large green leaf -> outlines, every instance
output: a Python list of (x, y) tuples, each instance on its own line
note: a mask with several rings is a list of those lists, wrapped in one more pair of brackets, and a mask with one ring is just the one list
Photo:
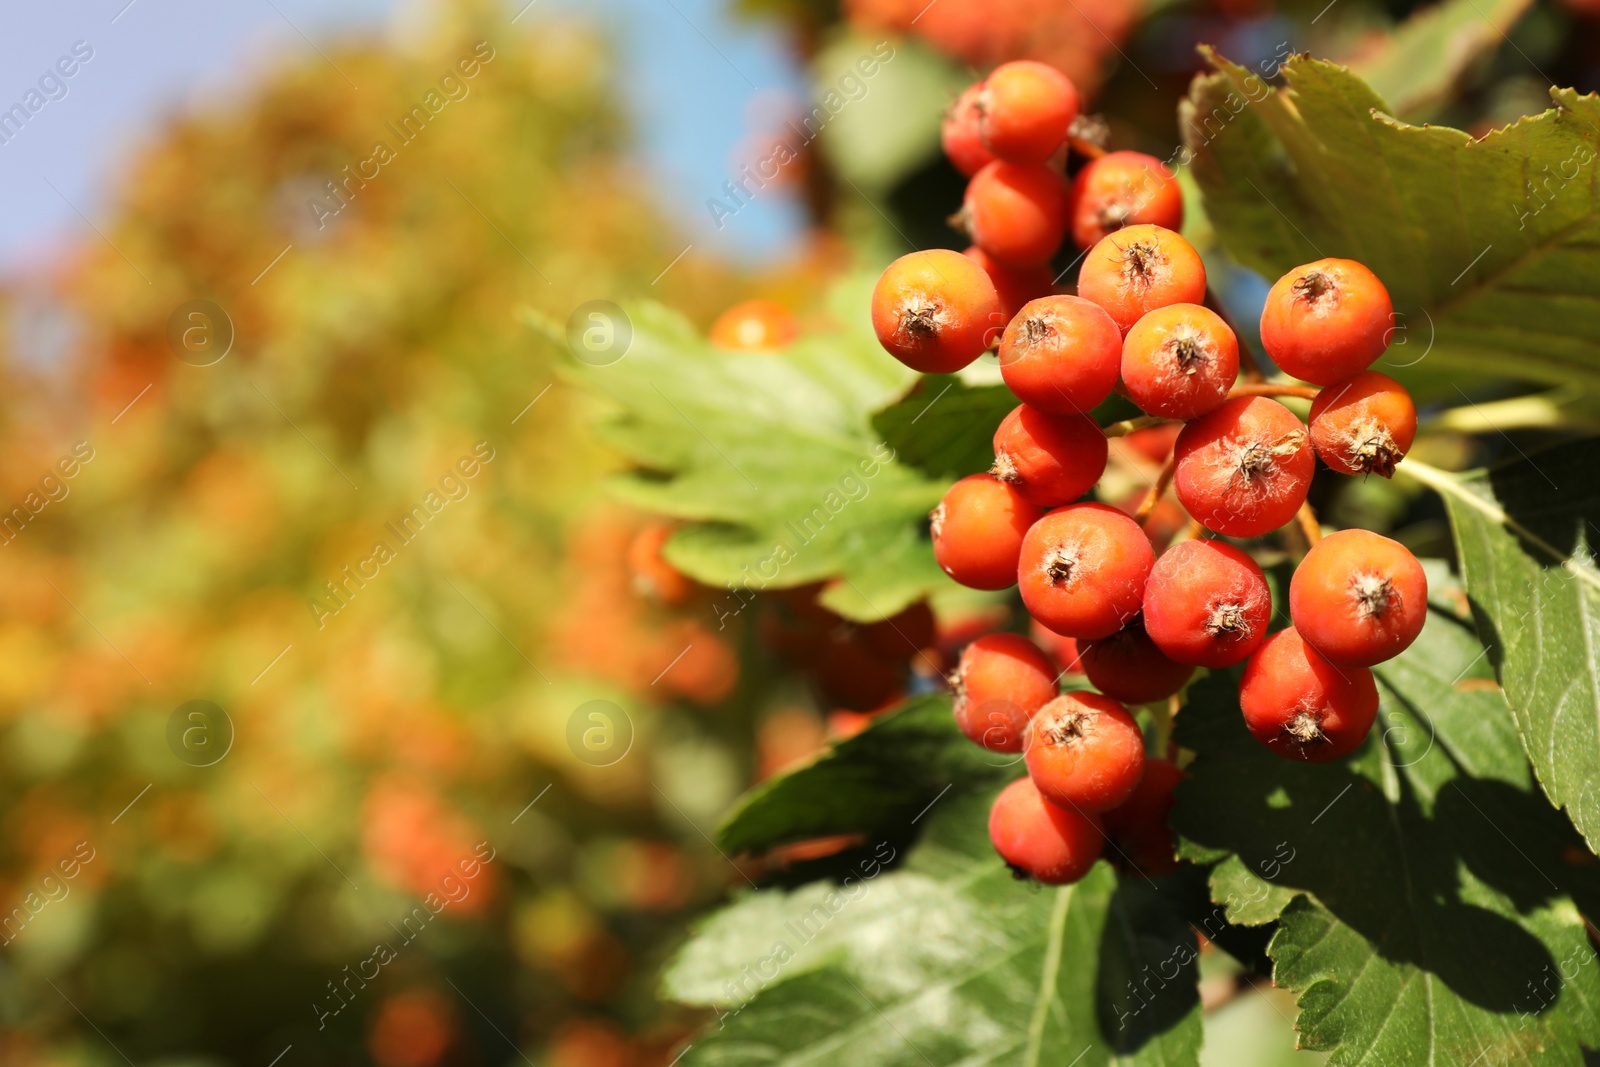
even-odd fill
[(1531, 6), (1533, 0), (1445, 0), (1417, 11), (1389, 33), (1371, 35), (1370, 43), (1350, 60), (1350, 68), (1393, 106), (1395, 115), (1406, 117), (1428, 111), (1447, 100), (1464, 75), (1506, 41), (1506, 34)]
[(1592, 440), (1561, 446), (1500, 467), (1454, 476), (1408, 461), (1401, 468), (1442, 493), (1451, 518), (1465, 583), (1479, 627), (1513, 712), (1527, 754), (1549, 799), (1566, 810), (1593, 848), (1600, 844), (1600, 607), (1600, 573), (1596, 569), (1593, 542), (1600, 528), (1600, 492), (1594, 474), (1600, 459), (1600, 443)]
[(1502, 380), (1507, 374), (1585, 387), (1592, 396), (1600, 385), (1600, 273), (1592, 269), (1600, 240), (1600, 197), (1595, 142), (1600, 126), (1600, 98), (1552, 89), (1556, 108), (1480, 138), (1446, 127), (1410, 126), (1389, 118), (1386, 101), (1352, 73), (1331, 63), (1296, 56), (1284, 68), (1290, 88), (1274, 90), (1249, 71), (1209, 53), (1218, 73), (1197, 78), (1179, 113), (1208, 215), (1234, 257), (1273, 278), (1298, 264), (1324, 256), (1352, 257), (1370, 266), (1391, 290), (1398, 316), (1396, 342), (1377, 367), (1414, 384), (1430, 382), (1455, 399), (1454, 382), (1463, 372)]
[(922, 470), (931, 477), (950, 481), (989, 469), (994, 461), (993, 436), (1001, 421), (1019, 402), (1004, 384), (969, 385), (953, 374), (924, 376), (907, 396), (873, 416), (873, 426), (894, 449), (900, 461)]
[(1464, 622), (1434, 610), (1420, 640), (1402, 656), (1376, 669), (1383, 704), (1372, 738), (1355, 757), (1323, 766), (1281, 761), (1244, 730), (1232, 677), (1215, 674), (1191, 690), (1191, 702), (1178, 717), (1178, 740), (1197, 752), (1172, 816), (1187, 856), (1215, 861), (1212, 888), (1222, 914), (1241, 922), (1280, 922), (1269, 948), (1277, 983), (1299, 993), (1301, 1045), (1331, 1051), (1334, 1065), (1439, 1064), (1581, 1064), (1583, 1047), (1600, 1046), (1600, 970), (1580, 913), (1600, 905), (1600, 882), (1573, 829), (1536, 791), (1503, 696), (1489, 679), (1482, 647)]
[(745, 796), (723, 821), (717, 835), (719, 846), (730, 852), (762, 849), (788, 841), (856, 832), (887, 833), (910, 826), (948, 791), (968, 792), (1008, 781), (1023, 772), (1019, 757), (989, 752), (967, 741), (955, 725), (948, 695), (930, 695), (914, 699), (892, 713), (876, 717), (868, 729), (833, 746), (803, 772), (777, 776)]
[(643, 470), (617, 479), (620, 495), (641, 507), (694, 521), (674, 536), (665, 551), (670, 562), (706, 584), (755, 590), (841, 579), (824, 593), (823, 603), (850, 618), (866, 622), (891, 615), (933, 591), (953, 587), (938, 568), (922, 529), (948, 485), (896, 459), (870, 426), (870, 414), (902, 395), (917, 377), (883, 351), (868, 329), (870, 280), (858, 278), (840, 286), (833, 311), (839, 330), (804, 338), (776, 357), (716, 350), (682, 318), (654, 304), (632, 308), (632, 342), (623, 359), (602, 367), (569, 360), (567, 375), (612, 400), (612, 411), (602, 424), (602, 434)]
[[(785, 777), (750, 801), (723, 830), (724, 841), (778, 841), (820, 828), (802, 806), (817, 802), (831, 809), (822, 829), (870, 831), (846, 878), (793, 889), (750, 892), (704, 922), (665, 973), (664, 990), (673, 999), (718, 1010), (716, 1028), (690, 1045), (681, 1062), (686, 1065), (849, 1064), (853, 1067), (915, 1067), (954, 1063), (1015, 1065), (1196, 1064), (1200, 1040), (1195, 933), (1158, 884), (1119, 877), (1104, 862), (1073, 888), (1045, 889), (1015, 880), (990, 847), (985, 824), (996, 781), (1021, 772), (989, 758), (953, 729), (945, 702), (929, 700), (879, 723), (834, 755)], [(904, 826), (887, 826), (872, 804), (896, 810)], [(918, 830), (917, 844), (905, 850), (906, 829)]]

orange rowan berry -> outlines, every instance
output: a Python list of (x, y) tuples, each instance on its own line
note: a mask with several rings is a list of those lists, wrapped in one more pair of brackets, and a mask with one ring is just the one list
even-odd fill
[(1043, 164), (1019, 164), (998, 160), (985, 166), (969, 181), (959, 218), (973, 242), (999, 261), (1014, 268), (1035, 267), (1048, 262), (1061, 245), (1065, 234), (1067, 185), (1061, 175)]
[(1315, 384), (1328, 385), (1350, 377), (1365, 369), (1385, 351), (1393, 325), (1393, 305), (1387, 289), (1371, 270), (1355, 260), (1326, 258), (1299, 267), (1282, 276), (1268, 292), (1261, 318), (1261, 342), (1274, 363), (1286, 373)]
[(1367, 667), (1391, 658), (1407, 649), (1423, 629), (1427, 614), (1427, 579), (1419, 560), (1399, 542), (1364, 529), (1349, 529), (1329, 534), (1306, 555), (1291, 578), (1289, 597), (1291, 618), (1304, 640), (1331, 662), (1341, 667)]
[(991, 473), (1019, 489), (1028, 500), (1044, 508), (1069, 504), (1086, 494), (1099, 480), (1106, 467), (1108, 448), (1106, 438), (1096, 422), (1084, 415), (1053, 416), (1022, 404), (1005, 416), (994, 436), (995, 463)]
[(1106, 310), (1124, 334), (1149, 311), (1177, 303), (1203, 304), (1206, 291), (1205, 265), (1193, 247), (1176, 232), (1156, 225), (1134, 225), (1104, 237), (1088, 251), (1079, 273), (1078, 294)]
[(1380, 700), (1372, 673), (1364, 667), (1342, 668), (1329, 662), (1304, 641), (1293, 626), (1270, 636), (1245, 665), (1240, 687), (1240, 701), (1245, 723), (1256, 739), (1283, 758), (1323, 763), (1351, 753), (1362, 744), (1376, 716)]
[(1028, 406), (1056, 415), (1085, 414), (1108, 397), (1117, 380), (1121, 359), (1121, 334), (1112, 318), (1096, 305), (1077, 296), (1057, 295), (1030, 301), (1012, 319), (1001, 338), (998, 354), (1002, 377), (1008, 387)]
[(989, 347), (991, 336), (1004, 326), (999, 298), (986, 272), (972, 260), (952, 250), (936, 249), (910, 253), (892, 262), (877, 282), (872, 299), (872, 318), (875, 331), (884, 348), (907, 366), (924, 373), (952, 373), (971, 363)]
[(1414, 441), (1417, 419), (1414, 402), (1400, 382), (1380, 373), (1368, 370), (1324, 388), (1312, 404), (1309, 423), (1310, 440), (1317, 454), (1331, 469), (1347, 474), (1376, 474), (1389, 478)]
[(1308, 446), (1306, 430), (1294, 414), (1271, 398), (1236, 397), (1184, 427), (1176, 442), (1174, 486), (1179, 500), (1195, 519), (1215, 532), (1234, 537), (1255, 537), (1287, 524), (1304, 501), (1315, 469), (1314, 451)]
[(1132, 151), (1114, 151), (1091, 161), (1080, 170), (1070, 186), (1068, 201), (1071, 235), (1079, 248), (1089, 248), (1110, 234), (1132, 225), (1151, 224), (1175, 231), (1181, 229), (1184, 213), (1181, 188), (1170, 170), (1155, 157)]
[(1025, 534), (1041, 515), (1043, 509), (1028, 501), (1017, 489), (986, 473), (957, 480), (930, 515), (930, 527), (935, 557), (942, 569), (960, 584), (976, 589), (1001, 590), (1018, 583), (1018, 562)]

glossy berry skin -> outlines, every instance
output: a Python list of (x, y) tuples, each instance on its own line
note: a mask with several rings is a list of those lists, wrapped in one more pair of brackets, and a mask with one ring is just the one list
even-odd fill
[(1245, 665), (1240, 686), (1240, 702), (1247, 727), (1256, 739), (1284, 758), (1309, 762), (1325, 762), (1345, 756), (1361, 746), (1375, 719), (1380, 699), (1370, 670), (1361, 667), (1343, 668), (1330, 663), (1303, 641), (1295, 626), (1271, 634)]
[(1277, 401), (1260, 397), (1239, 397), (1226, 401), (1212, 412), (1187, 424), (1176, 441), (1174, 486), (1181, 504), (1206, 528), (1231, 537), (1254, 537), (1276, 529), (1289, 522), (1304, 501), (1315, 469), (1315, 460), (1305, 429), (1296, 416)]
[(1132, 151), (1114, 151), (1091, 161), (1079, 171), (1069, 190), (1068, 205), (1071, 235), (1077, 247), (1088, 248), (1112, 233), (1130, 225), (1151, 224), (1175, 231), (1181, 229), (1184, 211), (1181, 189), (1171, 171), (1156, 157)]
[(958, 726), (969, 739), (994, 752), (1022, 752), (1029, 720), (1042, 707), (1058, 694), (1055, 665), (1037, 645), (1019, 634), (995, 633), (980, 637), (965, 648), (949, 680), (953, 693), (953, 712)]
[(1427, 617), (1427, 580), (1421, 565), (1410, 551), (1392, 539), (1359, 528), (1330, 533), (1306, 555), (1290, 580), (1289, 609), (1297, 631), (1324, 657), (1340, 667), (1366, 667), (1385, 661), (1406, 650), (1421, 632)]
[(1104, 308), (1125, 334), (1149, 311), (1179, 303), (1202, 304), (1206, 293), (1205, 267), (1195, 249), (1176, 232), (1154, 225), (1134, 225), (1104, 237), (1088, 251), (1079, 273), (1078, 294)]
[(1106, 469), (1109, 444), (1098, 424), (1084, 415), (1053, 416), (1021, 404), (1004, 417), (993, 438), (995, 463), (991, 473), (1017, 488), (1030, 501), (1042, 507), (1055, 507), (1073, 502), (1092, 489)]
[(1099, 503), (1080, 503), (1057, 508), (1038, 520), (1026, 533), (1017, 567), (1021, 596), (1032, 617), (1055, 632), (1083, 641), (1111, 636), (1141, 609), (1144, 585), (1155, 559), (1149, 540), (1136, 522), (1118, 510)]
[(989, 276), (997, 291), (1006, 323), (1010, 322), (1026, 303), (1053, 294), (1053, 275), (1048, 265), (1042, 264), (1027, 268), (1012, 268), (1003, 264), (974, 244), (961, 253), (979, 264)]
[(874, 329), (884, 348), (907, 366), (924, 373), (952, 373), (968, 365), (988, 348), (993, 332), (1004, 325), (999, 297), (991, 280), (979, 265), (957, 252), (943, 248), (911, 253), (892, 262), (876, 284), (871, 304)]
[(1020, 164), (997, 161), (984, 167), (969, 181), (960, 217), (973, 242), (1000, 262), (1017, 269), (1039, 266), (1048, 262), (1062, 244), (1066, 226), (1066, 182), (1057, 172), (1041, 164)]
[(1166, 418), (1189, 420), (1208, 413), (1223, 404), (1239, 373), (1238, 342), (1233, 332), (1215, 312), (1198, 304), (1180, 303), (1153, 310), (1138, 320), (1125, 335), (1121, 358), (1121, 377), (1130, 399), (1147, 413)]
[(1219, 541), (1189, 540), (1172, 546), (1157, 559), (1144, 589), (1144, 628), (1159, 649), (1174, 662), (1215, 669), (1228, 667), (1246, 660), (1265, 640), (1272, 615), (1271, 593), (1262, 570), (1250, 556), (1234, 546)]
[(1146, 877), (1156, 877), (1169, 873), (1178, 866), (1168, 819), (1173, 804), (1175, 788), (1186, 775), (1176, 764), (1166, 758), (1147, 759), (1140, 783), (1123, 804), (1105, 813), (1102, 818), (1109, 845), (1107, 852), (1109, 860), (1132, 873)]
[(1330, 385), (1364, 370), (1386, 350), (1393, 322), (1393, 306), (1386, 287), (1367, 267), (1353, 260), (1326, 258), (1299, 267), (1280, 278), (1268, 293), (1261, 317), (1261, 338), (1269, 356), (1286, 373), (1318, 385)]
[(1010, 783), (996, 798), (989, 817), (989, 835), (997, 853), (1020, 876), (1026, 876), (1048, 885), (1062, 885), (1076, 882), (1086, 875), (1100, 856), (1104, 841), (1098, 817), (1060, 807), (1045, 800), (1030, 780), (1024, 777)]
[(1111, 636), (1087, 643), (1082, 647), (1081, 662), (1088, 680), (1105, 695), (1127, 704), (1144, 704), (1166, 699), (1181, 690), (1195, 672), (1192, 666), (1178, 663), (1165, 655), (1148, 636), (1142, 617), (1135, 616), (1127, 625)]
[(983, 145), (979, 129), (980, 114), (978, 103), (985, 84), (980, 81), (964, 90), (944, 119), (941, 130), (941, 146), (954, 167), (969, 178), (997, 157)]
[(1010, 322), (1001, 338), (998, 355), (1003, 380), (1017, 397), (1031, 407), (1056, 415), (1085, 414), (1109, 397), (1119, 374), (1121, 358), (1121, 333), (1112, 318), (1098, 306), (1077, 296), (1060, 295), (1041, 298), (1026, 304)]
[(1332, 469), (1346, 474), (1376, 474), (1389, 478), (1414, 441), (1417, 419), (1415, 405), (1406, 389), (1392, 378), (1368, 369), (1324, 388), (1312, 404), (1309, 425), (1310, 440), (1319, 457)]
[(1045, 627), (1036, 620), (1030, 620), (1030, 636), (1050, 657), (1062, 676), (1069, 675), (1082, 675), (1081, 656), (1076, 639), (1057, 634)]
[(719, 347), (735, 351), (770, 352), (784, 348), (798, 337), (799, 330), (793, 314), (785, 306), (769, 300), (755, 299), (739, 303), (725, 310), (713, 324), (709, 333), (709, 340)]
[(1056, 68), (1037, 61), (1018, 60), (1001, 64), (990, 73), (979, 96), (979, 129), (983, 144), (998, 158), (1016, 163), (1042, 163), (1051, 157), (1066, 139), (1079, 108), (1079, 95), (1072, 81)]
[(1003, 590), (1017, 583), (1019, 562), (1024, 536), (1044, 511), (1027, 500), (1018, 490), (986, 473), (957, 480), (930, 516), (930, 528), (935, 556), (941, 568), (957, 582), (972, 589)]
[(1106, 696), (1088, 692), (1070, 692), (1047, 703), (1033, 718), (1024, 758), (1032, 781), (1046, 800), (1081, 812), (1100, 813), (1116, 807), (1128, 799), (1138, 784), (1145, 765), (1144, 739), (1134, 719), (1120, 703)]

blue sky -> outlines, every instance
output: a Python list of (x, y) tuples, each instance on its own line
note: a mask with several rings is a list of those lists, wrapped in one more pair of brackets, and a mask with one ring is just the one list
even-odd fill
[[(252, 74), (285, 50), (305, 51), (350, 28), (384, 29), (403, 17), (408, 0), (70, 0), (64, 3), (15, 5), (0, 40), (0, 110), (18, 101), (79, 42), (93, 53), (23, 129), (0, 149), (0, 272), (26, 273), (29, 262), (63, 240), (86, 232), (104, 216), (104, 192), (117, 176), (119, 162), (168, 115), (193, 101), (246, 89)], [(554, 13), (581, 14), (611, 32), (625, 60), (616, 67), (627, 74), (617, 88), (635, 119), (644, 165), (660, 178), (659, 193), (668, 208), (709, 245), (750, 258), (776, 253), (793, 233), (799, 217), (792, 202), (767, 197), (715, 236), (703, 204), (729, 175), (728, 158), (749, 128), (749, 114), (774, 92), (801, 92), (803, 82), (777, 33), (727, 18), (724, 0), (535, 0), (516, 25), (525, 29)], [(520, 10), (525, 0), (507, 0), (510, 11)]]

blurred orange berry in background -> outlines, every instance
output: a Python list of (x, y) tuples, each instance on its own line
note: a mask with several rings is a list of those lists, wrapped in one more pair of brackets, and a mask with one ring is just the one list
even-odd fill
[(1102, 59), (1127, 37), (1143, 6), (1140, 0), (1098, 0), (1091, 4), (1064, 3), (1059, 0), (939, 0), (931, 5), (925, 0), (845, 0), (844, 7), (851, 24), (867, 32), (912, 33), (937, 49), (976, 68), (987, 69), (1009, 60), (1034, 59), (1061, 69), (1088, 96), (1102, 82)]
[(591, 1019), (575, 1019), (564, 1024), (549, 1044), (545, 1058), (546, 1067), (636, 1067), (640, 1062), (633, 1046), (616, 1026), (608, 1021)]
[(799, 329), (794, 316), (786, 307), (771, 300), (753, 299), (731, 306), (717, 318), (710, 330), (709, 339), (714, 345), (736, 351), (769, 352), (786, 347), (798, 337)]
[(663, 604), (676, 605), (687, 599), (694, 587), (693, 581), (673, 567), (663, 556), (662, 549), (674, 530), (673, 524), (666, 521), (652, 521), (641, 528), (629, 544), (627, 556), (633, 587), (640, 595)]
[(389, 997), (380, 1007), (371, 1028), (368, 1045), (373, 1061), (381, 1067), (433, 1067), (441, 1061), (453, 1040), (456, 1027), (451, 1005), (439, 995), (428, 991), (411, 991)]

